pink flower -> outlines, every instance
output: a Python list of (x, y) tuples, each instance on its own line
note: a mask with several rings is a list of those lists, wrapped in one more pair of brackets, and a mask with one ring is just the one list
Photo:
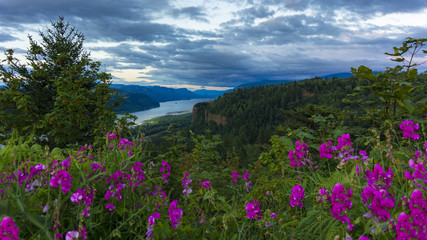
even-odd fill
[(113, 211), (115, 208), (115, 206), (111, 203), (109, 203), (104, 207), (110, 211)]
[(400, 125), (400, 129), (403, 130), (403, 137), (406, 139), (410, 138), (414, 140), (418, 140), (419, 139), (419, 135), (417, 133), (413, 133), (418, 130), (419, 126), (419, 124), (414, 124), (414, 122), (410, 120), (404, 120)]
[(333, 157), (332, 152), (332, 142), (329, 141), (328, 144), (324, 143), (322, 143), (319, 149), (320, 157), (320, 158), (324, 158), (331, 159)]
[(292, 189), (292, 193), (290, 197), (290, 203), (291, 207), (293, 207), (298, 206), (302, 208), (303, 206), (302, 199), (306, 198), (305, 197), (304, 190), (303, 186), (299, 185), (295, 185)]
[(19, 239), (18, 235), (19, 233), (19, 229), (15, 224), (12, 218), (4, 217), (1, 222), (0, 225), (0, 239), (11, 240), (17, 240)]
[(60, 170), (53, 176), (50, 182), (50, 186), (54, 188), (60, 187), (58, 186), (61, 185), (61, 189), (63, 192), (64, 193), (68, 193), (71, 187), (71, 175), (65, 170)]
[(237, 183), (237, 179), (235, 179), (239, 177), (239, 173), (238, 175), (237, 171), (233, 171), (232, 176), (233, 179), (232, 179), (234, 183)]
[(277, 214), (275, 213), (271, 213), (270, 216), (275, 219), (276, 217), (277, 219)]
[(249, 219), (255, 219), (255, 217), (259, 220), (263, 219), (262, 218), (262, 214), (259, 207), (260, 203), (253, 200), (252, 203), (250, 202), (246, 205), (247, 217)]
[(173, 227), (176, 229), (179, 224), (179, 222), (183, 213), (183, 211), (179, 208), (177, 207), (178, 201), (179, 200), (175, 200), (171, 202), (170, 207), (168, 211), (169, 214), (169, 218), (171, 222), (172, 227)]
[(156, 213), (154, 213), (149, 217), (148, 222), (149, 226), (153, 226), (155, 224), (155, 220), (160, 218), (160, 213), (154, 212)]
[(242, 177), (242, 178), (247, 180), (248, 178), (249, 180), (249, 174), (250, 173), (246, 172), (245, 173)]
[(77, 240), (79, 236), (79, 232), (75, 230), (71, 231), (70, 231), (66, 233), (66, 235), (65, 240)]
[(295, 167), (304, 167), (302, 166), (306, 164), (304, 163), (308, 161), (308, 159), (303, 159), (308, 153), (307, 144), (303, 142), (297, 141), (295, 150), (290, 150), (288, 156), (290, 160), (290, 161), (289, 165)]

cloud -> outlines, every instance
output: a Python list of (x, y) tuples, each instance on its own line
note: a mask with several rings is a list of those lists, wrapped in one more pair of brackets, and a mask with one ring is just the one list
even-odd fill
[(194, 20), (208, 23), (210, 21), (206, 18), (207, 16), (205, 12), (204, 14), (204, 9), (201, 7), (184, 7), (186, 8), (177, 9), (179, 8), (171, 9), (169, 14), (175, 18), (188, 18)]
[(0, 26), (3, 30), (0, 34), (0, 49), (15, 48), (21, 55), (26, 47), (18, 41), (29, 43), (22, 33), (33, 33), (38, 29), (44, 31), (51, 21), (55, 21), (62, 16), (85, 35), (88, 50), (92, 52), (94, 59), (102, 62), (105, 69), (111, 72), (117, 81), (126, 81), (127, 75), (131, 81), (141, 81), (146, 84), (231, 87), (243, 83), (268, 79), (299, 79), (339, 72), (347, 72), (352, 67), (356, 67), (362, 64), (381, 71), (391, 63), (383, 53), (391, 50), (393, 46), (399, 46), (406, 37), (426, 37), (427, 25), (424, 20), (427, 13), (427, 0), (413, 0), (410, 4), (400, 0), (357, 0), (353, 1), (335, 0), (226, 0), (211, 2), (198, 2), (196, 6), (192, 1), (178, 0), (171, 2), (167, 0), (133, 0), (129, 1), (105, 0), (80, 0), (72, 1), (40, 0), (36, 2), (28, 0), (15, 0), (13, 1), (0, 1)]

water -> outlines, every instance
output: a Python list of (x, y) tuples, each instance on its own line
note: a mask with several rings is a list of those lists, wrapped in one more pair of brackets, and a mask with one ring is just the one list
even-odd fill
[(194, 105), (200, 102), (207, 101), (210, 99), (192, 99), (188, 100), (182, 100), (163, 102), (160, 103), (160, 107), (154, 108), (147, 110), (131, 113), (133, 115), (137, 116), (137, 120), (134, 122), (137, 124), (141, 124), (143, 121), (151, 119), (157, 117), (168, 115), (177, 115), (181, 114), (190, 113), (192, 110)]

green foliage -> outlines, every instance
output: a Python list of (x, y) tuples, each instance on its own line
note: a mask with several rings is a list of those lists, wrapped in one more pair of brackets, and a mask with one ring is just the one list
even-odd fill
[(110, 87), (111, 81), (111, 75), (100, 71), (101, 63), (92, 61), (83, 49), (84, 35), (73, 28), (60, 17), (58, 22), (54, 23), (44, 32), (40, 32), (41, 44), (29, 37), (30, 47), (26, 56), (27, 60), (23, 65), (15, 56), (13, 50), (6, 50), (6, 59), (1, 62), (7, 65), (0, 65), (0, 78), (6, 86), (0, 90), (0, 122), (1, 130), (7, 139), (13, 130), (21, 136), (33, 136), (40, 143), (45, 143), (51, 146), (64, 146), (68, 144), (93, 142), (96, 136), (102, 136), (114, 127), (117, 116), (114, 110), (120, 104), (119, 100), (112, 103), (112, 99), (118, 96)]
[(366, 105), (365, 108), (374, 126), (381, 124), (384, 120), (388, 119), (392, 121), (401, 120), (404, 115), (415, 113), (421, 113), (424, 111), (425, 101), (414, 102), (413, 92), (423, 90), (426, 83), (425, 78), (418, 78), (418, 72), (416, 67), (422, 64), (427, 60), (419, 63), (415, 63), (416, 56), (422, 49), (427, 39), (417, 39), (409, 38), (403, 42), (401, 47), (393, 47), (394, 52), (385, 54), (392, 57), (391, 60), (400, 64), (393, 67), (387, 67), (386, 71), (375, 74), (370, 68), (362, 65), (356, 69), (354, 68), (351, 69), (355, 76), (369, 84), (355, 89), (358, 91), (353, 96), (357, 95), (361, 97), (361, 91), (370, 92), (373, 96), (362, 101)]

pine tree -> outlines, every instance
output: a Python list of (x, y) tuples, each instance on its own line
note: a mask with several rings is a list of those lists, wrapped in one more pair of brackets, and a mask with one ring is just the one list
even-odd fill
[(30, 46), (26, 56), (27, 62), (22, 64), (14, 55), (14, 50), (5, 51), (6, 58), (0, 66), (0, 79), (5, 85), (0, 91), (0, 130), (7, 139), (14, 130), (19, 136), (33, 136), (35, 141), (53, 146), (64, 146), (68, 144), (93, 142), (96, 136), (102, 136), (109, 130), (114, 127), (117, 116), (113, 110), (119, 106), (121, 101), (113, 101), (117, 96), (117, 92), (110, 88), (111, 80), (111, 75), (100, 71), (101, 62), (91, 61), (88, 53), (83, 50), (84, 35), (64, 21), (62, 16), (56, 23), (52, 23), (45, 33), (40, 31), (41, 43), (35, 41), (29, 36)]

